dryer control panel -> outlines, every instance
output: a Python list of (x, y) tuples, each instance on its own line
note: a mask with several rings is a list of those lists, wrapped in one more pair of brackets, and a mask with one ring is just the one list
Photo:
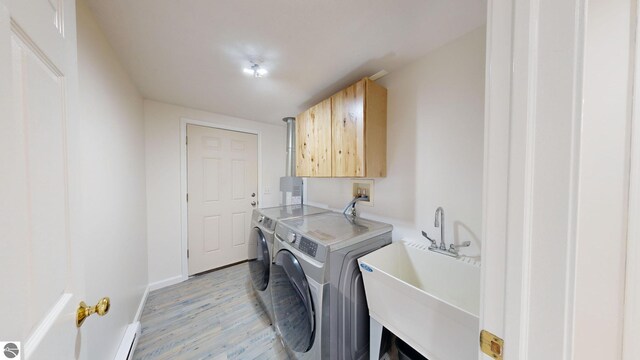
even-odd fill
[(262, 222), (265, 227), (272, 230), (275, 228), (275, 222), (271, 219), (267, 217), (264, 217), (263, 222)]
[(252, 216), (252, 220), (253, 226), (259, 226), (263, 231), (265, 230), (272, 233), (275, 229), (276, 223), (277, 221), (272, 218), (268, 217), (261, 213), (258, 209), (254, 209)]

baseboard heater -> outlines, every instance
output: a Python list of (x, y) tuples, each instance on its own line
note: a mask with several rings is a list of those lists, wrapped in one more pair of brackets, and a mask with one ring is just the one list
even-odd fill
[(129, 325), (126, 330), (117, 353), (114, 360), (129, 360), (133, 359), (133, 355), (140, 336), (141, 328), (140, 322), (136, 322)]

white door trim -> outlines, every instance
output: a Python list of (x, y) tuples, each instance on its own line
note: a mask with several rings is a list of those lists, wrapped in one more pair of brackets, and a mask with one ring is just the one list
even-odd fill
[(258, 152), (257, 157), (258, 171), (258, 182), (257, 201), (259, 207), (262, 197), (262, 156), (261, 135), (260, 130), (241, 128), (213, 122), (198, 120), (182, 117), (180, 127), (180, 146), (181, 174), (180, 176), (181, 212), (181, 276), (183, 281), (188, 279), (188, 260), (187, 256), (188, 240), (188, 232), (187, 191), (187, 142), (187, 125), (195, 125), (231, 131), (253, 134), (257, 135), (257, 144)]
[(633, 98), (631, 124), (631, 142), (629, 190), (628, 221), (625, 296), (623, 343), (623, 360), (634, 360), (640, 356), (640, 344), (637, 340), (640, 336), (640, 288), (638, 284), (640, 280), (640, 232), (640, 95), (640, 40), (640, 18), (637, 13), (640, 0), (636, 1), (634, 63)]
[[(512, 36), (513, 18), (513, 1), (500, 1), (488, 0), (488, 6), (486, 43), (485, 108), (484, 151), (482, 243), (480, 329), (484, 329), (502, 337), (506, 329), (503, 311), (505, 304), (503, 296), (494, 296), (490, 298), (488, 294), (504, 294), (506, 284), (506, 263), (507, 195), (509, 167), (509, 135), (511, 108), (511, 102), (504, 99), (511, 99), (513, 45)], [(481, 354), (480, 359), (489, 358)]]

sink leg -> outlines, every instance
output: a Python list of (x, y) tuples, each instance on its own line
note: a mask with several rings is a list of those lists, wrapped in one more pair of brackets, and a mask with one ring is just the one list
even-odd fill
[(371, 317), (370, 318), (370, 360), (380, 360), (380, 351), (382, 334), (383, 330), (383, 326)]

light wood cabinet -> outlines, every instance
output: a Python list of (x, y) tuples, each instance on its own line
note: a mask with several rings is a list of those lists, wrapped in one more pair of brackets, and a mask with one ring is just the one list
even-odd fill
[(332, 109), (331, 113), (332, 121), (332, 177), (386, 177), (386, 125), (387, 103), (387, 90), (374, 82), (366, 78), (332, 96)]
[(310, 177), (386, 177), (386, 134), (387, 90), (369, 79), (365, 78), (300, 114), (296, 119), (296, 166), (297, 176)]
[(296, 175), (304, 177), (330, 177), (332, 173), (331, 164), (332, 139), (331, 138), (331, 99), (327, 99), (307, 110), (296, 117)]

